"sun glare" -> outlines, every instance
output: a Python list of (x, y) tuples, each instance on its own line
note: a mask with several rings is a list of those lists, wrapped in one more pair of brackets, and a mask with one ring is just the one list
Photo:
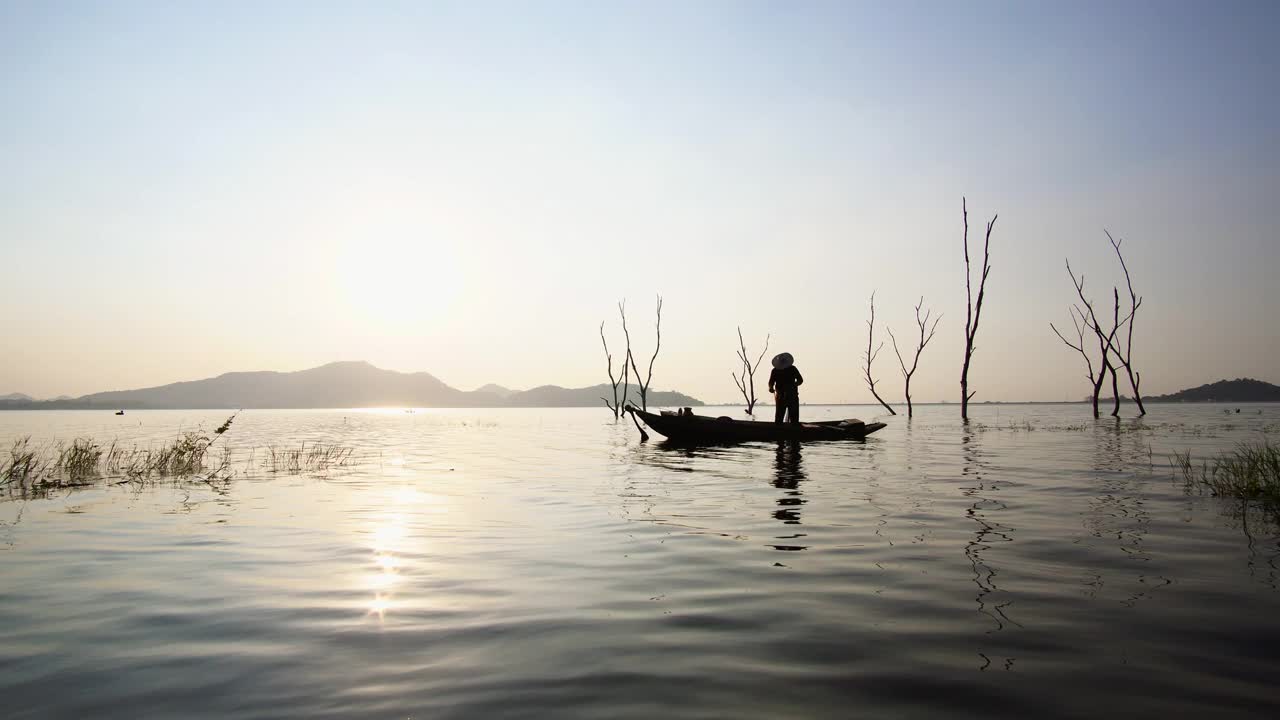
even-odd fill
[(465, 279), (452, 252), (438, 245), (405, 243), (398, 244), (376, 243), (353, 246), (343, 252), (336, 270), (341, 297), (340, 306), (354, 318), (377, 327), (402, 328), (406, 325), (447, 317), (465, 286)]
[(425, 543), (424, 537), (411, 533), (408, 520), (416, 506), (418, 512), (442, 512), (445, 508), (438, 506), (441, 497), (409, 487), (387, 489), (380, 504), (389, 511), (379, 515), (367, 532), (367, 544), (372, 556), (373, 569), (365, 577), (364, 587), (374, 594), (367, 606), (367, 616), (377, 616), (381, 622), (393, 605), (397, 588), (404, 589), (402, 574), (415, 557), (419, 557)]

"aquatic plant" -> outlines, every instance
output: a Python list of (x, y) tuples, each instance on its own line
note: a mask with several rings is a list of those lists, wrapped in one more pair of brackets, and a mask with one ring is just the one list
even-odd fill
[(268, 457), (264, 459), (264, 466), (274, 473), (283, 472), (322, 471), (334, 467), (345, 467), (354, 461), (354, 450), (348, 447), (318, 443), (312, 444), (309, 448), (305, 441), (298, 449), (278, 449), (273, 446), (268, 446)]
[[(32, 447), (29, 436), (16, 439), (9, 451), (9, 457), (0, 468), (0, 479), (6, 484), (15, 482), (20, 485), (47, 488), (81, 485), (88, 479), (95, 476), (122, 477), (129, 481), (155, 476), (172, 477), (192, 476), (204, 472), (210, 446), (226, 432), (235, 416), (233, 415), (214, 431), (213, 438), (196, 431), (185, 431), (173, 440), (158, 447), (126, 448), (114, 443), (105, 448), (91, 438), (77, 438), (68, 443), (57, 443), (42, 448)], [(223, 461), (215, 473), (227, 467), (230, 455), (224, 452)]]
[(1196, 487), (1207, 489), (1212, 495), (1280, 503), (1280, 446), (1265, 440), (1261, 442), (1241, 442), (1231, 451), (1201, 462), (1199, 467), (1193, 462), (1190, 451), (1174, 452), (1171, 461), (1175, 469), (1181, 473), (1189, 488)]
[(69, 445), (61, 446), (54, 467), (62, 472), (67, 479), (74, 481), (81, 480), (98, 472), (99, 463), (105, 452), (101, 446), (87, 438), (78, 438)]
[(39, 450), (31, 446), (29, 435), (14, 440), (13, 444), (9, 451), (9, 457), (0, 468), (0, 482), (24, 481), (33, 476), (37, 476), (43, 473), (48, 461), (42, 458)]

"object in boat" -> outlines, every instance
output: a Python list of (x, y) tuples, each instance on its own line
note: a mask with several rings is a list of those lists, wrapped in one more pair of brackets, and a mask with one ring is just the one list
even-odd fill
[(114, 414), (118, 416), (122, 416), (125, 414), (124, 410), (119, 410)]
[(750, 441), (767, 441), (785, 439), (810, 440), (859, 440), (887, 426), (880, 422), (868, 423), (855, 419), (803, 423), (782, 423), (735, 420), (726, 416), (717, 418), (695, 415), (688, 407), (676, 412), (665, 411), (659, 414), (650, 413), (629, 406), (626, 408), (653, 430), (674, 442), (694, 444), (711, 444)]

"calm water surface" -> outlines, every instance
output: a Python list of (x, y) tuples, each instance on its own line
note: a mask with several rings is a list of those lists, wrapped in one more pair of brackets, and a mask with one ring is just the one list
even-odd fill
[[(109, 485), (0, 501), (0, 715), (11, 718), (636, 717), (1178, 717), (1275, 717), (1280, 711), (1280, 539), (1274, 526), (1233, 502), (1187, 493), (1168, 468), (1168, 451), (1188, 449), (1201, 456), (1245, 440), (1280, 437), (1280, 407), (1155, 406), (1147, 420), (1093, 421), (1083, 406), (979, 406), (974, 427), (962, 427), (956, 406), (924, 407), (913, 422), (899, 417), (865, 443), (763, 444), (689, 451), (640, 442), (631, 424), (615, 424), (603, 410), (247, 411), (224, 438), (241, 469), (226, 489), (194, 484)], [(37, 442), (87, 435), (141, 446), (222, 422), (223, 411), (131, 411), (126, 416), (72, 411), (0, 413), (0, 444), (29, 433)], [(321, 473), (269, 473), (262, 466), (265, 446), (296, 447), (304, 441), (351, 445), (361, 464)], [(872, 408), (806, 408), (810, 418), (871, 417)]]

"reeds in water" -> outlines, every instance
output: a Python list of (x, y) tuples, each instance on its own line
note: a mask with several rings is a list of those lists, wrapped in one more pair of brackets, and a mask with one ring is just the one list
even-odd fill
[(15, 440), (9, 451), (9, 456), (0, 467), (0, 484), (17, 481), (22, 482), (34, 477), (39, 477), (45, 473), (49, 464), (48, 459), (42, 455), (39, 449), (32, 446), (30, 442), (30, 435)]
[(1231, 451), (1201, 462), (1198, 467), (1193, 461), (1190, 452), (1174, 453), (1172, 461), (1175, 470), (1180, 471), (1189, 488), (1195, 486), (1207, 489), (1212, 495), (1250, 500), (1262, 500), (1271, 503), (1280, 503), (1280, 446), (1265, 440), (1261, 442), (1240, 443)]
[[(107, 448), (90, 438), (76, 438), (68, 444), (59, 442), (41, 447), (33, 446), (29, 436), (15, 440), (8, 453), (8, 457), (0, 463), (0, 484), (42, 489), (83, 485), (98, 477), (123, 477), (129, 480), (139, 480), (151, 477), (187, 477), (206, 472), (206, 457), (212, 444), (229, 428), (235, 416), (233, 415), (214, 431), (213, 437), (194, 431), (189, 431), (158, 447), (124, 448), (114, 442)], [(209, 477), (226, 469), (228, 464), (228, 454), (224, 453), (222, 463)]]
[(278, 449), (273, 446), (267, 447), (268, 455), (263, 465), (273, 473), (286, 472), (323, 471), (332, 468), (349, 466), (354, 460), (353, 448), (319, 443), (308, 446), (305, 441), (298, 449)]
[(99, 464), (105, 452), (103, 448), (93, 441), (86, 438), (78, 438), (69, 445), (61, 446), (54, 467), (61, 472), (64, 476), (72, 481), (80, 481), (98, 473)]
[(33, 445), (29, 436), (15, 440), (6, 457), (0, 457), (0, 486), (8, 486), (8, 492), (46, 492), (52, 489), (88, 485), (99, 479), (117, 479), (121, 483), (153, 480), (194, 478), (206, 482), (225, 482), (240, 470), (250, 474), (255, 467), (273, 473), (321, 472), (356, 465), (360, 460), (352, 447), (304, 442), (296, 448), (267, 447), (267, 457), (258, 466), (255, 462), (256, 450), (236, 454), (223, 442), (218, 454), (210, 450), (232, 424), (233, 415), (209, 434), (190, 430), (159, 446), (125, 447), (114, 443), (104, 446), (90, 438), (78, 438), (69, 443), (52, 443), (41, 446)]

